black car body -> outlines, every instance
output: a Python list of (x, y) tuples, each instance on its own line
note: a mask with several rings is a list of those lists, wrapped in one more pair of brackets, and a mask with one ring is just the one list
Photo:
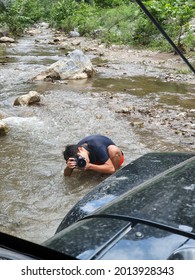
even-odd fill
[(194, 154), (170, 153), (152, 153), (144, 156), (136, 160), (123, 168), (115, 174), (111, 176), (95, 188), (75, 205), (62, 222), (58, 229), (54, 237), (44, 243), (45, 246), (80, 259), (130, 259), (134, 260), (141, 259), (147, 260), (184, 259), (195, 259), (195, 158)]
[(180, 164), (185, 165), (185, 161), (189, 159), (195, 155), (190, 153), (167, 153), (149, 153), (144, 155), (133, 161), (105, 180), (97, 186), (80, 200), (69, 212), (64, 218), (57, 229), (56, 233), (67, 227), (72, 224), (76, 221), (88, 215), (122, 195), (126, 193), (132, 189), (144, 183), (156, 180), (156, 175), (164, 179), (164, 172), (169, 172), (171, 168), (175, 169)]
[[(48, 240), (44, 242), (40, 248), (35, 243), (36, 251), (33, 246), (27, 246), (31, 251), (26, 250), (22, 252), (25, 256), (29, 256), (33, 258), (50, 259), (116, 259), (121, 260), (125, 259), (138, 260), (195, 259), (195, 159), (195, 155), (191, 153), (150, 153), (141, 157), (127, 165), (101, 183), (79, 201), (69, 212), (62, 221), (57, 230), (55, 235)], [(1, 257), (1, 249), (10, 250), (11, 248), (4, 242), (0, 249), (0, 259)], [(18, 252), (20, 246), (13, 251)], [(18, 242), (13, 242), (15, 247)]]

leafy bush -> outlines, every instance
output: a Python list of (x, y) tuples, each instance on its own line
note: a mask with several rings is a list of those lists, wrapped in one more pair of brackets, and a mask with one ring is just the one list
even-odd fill
[(74, 25), (71, 19), (72, 17), (73, 19), (75, 15), (76, 16), (78, 8), (79, 8), (79, 3), (73, 0), (61, 0), (54, 2), (54, 3), (51, 10), (51, 22), (55, 27), (68, 30), (72, 29)]
[(175, 44), (179, 47), (183, 47), (181, 46), (185, 43), (181, 40), (183, 33), (190, 31), (188, 29), (188, 25), (189, 21), (195, 14), (195, 4), (194, 0), (160, 0), (162, 1), (154, 0), (146, 0), (145, 3), (152, 15), (155, 15), (155, 18), (165, 31), (172, 39), (176, 41)]
[(1, 14), (4, 10), (5, 12), (6, 7), (5, 9), (5, 5), (1, 0), (0, 3), (0, 12)]
[(15, 33), (16, 35), (21, 33), (25, 27), (29, 26), (36, 22), (40, 19), (43, 12), (39, 0), (14, 0), (13, 2), (9, 2), (5, 10), (1, 13), (0, 17), (0, 21), (6, 23), (11, 33)]
[(128, 4), (130, 2), (126, 0), (127, 1), (123, 0), (96, 0), (94, 1), (97, 6), (104, 8), (110, 8), (117, 7), (124, 4)]
[(89, 5), (83, 1), (80, 2), (80, 4), (73, 0), (60, 0), (53, 4), (53, 5), (51, 13), (51, 21), (52, 25), (56, 27), (64, 30), (67, 32), (76, 28), (78, 28), (81, 34), (90, 34), (99, 24), (99, 18), (98, 20), (99, 14), (98, 9), (94, 6), (93, 5)]

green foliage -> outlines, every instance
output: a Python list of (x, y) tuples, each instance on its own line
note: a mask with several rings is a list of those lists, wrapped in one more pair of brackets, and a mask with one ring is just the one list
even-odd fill
[(9, 2), (8, 6), (7, 6), (5, 11), (3, 11), (0, 15), (0, 22), (6, 23), (9, 28), (10, 32), (16, 34), (16, 35), (21, 33), (25, 27), (29, 26), (36, 22), (40, 19), (43, 12), (39, 0), (14, 0), (13, 2)]
[(186, 35), (182, 40), (183, 44), (186, 46), (186, 50), (189, 51), (194, 50), (195, 48), (195, 36), (193, 31), (189, 31)]
[(92, 5), (89, 5), (83, 1), (79, 3), (73, 0), (60, 0), (53, 4), (53, 5), (51, 13), (51, 23), (56, 27), (64, 30), (67, 32), (74, 29), (74, 28), (78, 28), (80, 33), (87, 34), (93, 31), (95, 27), (99, 24), (99, 20), (98, 19), (99, 13), (96, 7)]
[(62, 28), (62, 29), (66, 28), (66, 30), (68, 30), (72, 29), (74, 24), (72, 23), (71, 18), (72, 18), (77, 14), (77, 10), (80, 4), (73, 0), (61, 0), (54, 2), (54, 3), (51, 10), (51, 21), (54, 26), (58, 28)]
[[(108, 44), (116, 43), (117, 44), (126, 44), (136, 46), (157, 48), (165, 50), (172, 50), (172, 48), (153, 23), (148, 18), (135, 1), (123, 0), (10, 0), (6, 1), (6, 7), (2, 6), (0, 1), (0, 26), (5, 24), (9, 26), (10, 31), (16, 35), (21, 33), (25, 27), (27, 27), (38, 21), (44, 20), (50, 23), (54, 27), (68, 32), (76, 28), (83, 35), (92, 36), (95, 30), (101, 30), (101, 32), (97, 33), (100, 39)], [(176, 44), (184, 49), (189, 50), (194, 47), (195, 42), (194, 35), (189, 28), (189, 22), (195, 15), (195, 0), (144, 0), (142, 1), (150, 12), (160, 25)]]
[(101, 15), (98, 9), (94, 6), (85, 4), (83, 1), (79, 6), (79, 8), (75, 17), (71, 17), (71, 18), (74, 23), (74, 27), (77, 27), (80, 33), (86, 35), (92, 35), (95, 29), (99, 26), (100, 26), (100, 15)]
[(96, 0), (94, 1), (97, 6), (104, 8), (110, 8), (117, 7), (124, 4), (128, 4), (129, 1), (125, 0), (127, 1), (123, 0)]
[(4, 10), (5, 12), (5, 7), (4, 3), (0, 0), (0, 15)]
[(109, 9), (102, 11), (101, 16), (101, 27), (103, 31), (101, 33), (100, 32), (102, 41), (107, 43), (109, 45), (110, 43), (127, 44), (132, 41), (133, 31), (135, 28), (135, 24), (138, 13), (137, 5), (133, 4), (131, 6), (121, 5), (120, 7)]
[(162, 1), (154, 0), (143, 1), (148, 9), (158, 22), (164, 29), (170, 37), (173, 37), (177, 42), (178, 47), (182, 46), (182, 44), (181, 37), (183, 33), (188, 31), (188, 25), (189, 21), (195, 14), (195, 2), (192, 0), (160, 0)]

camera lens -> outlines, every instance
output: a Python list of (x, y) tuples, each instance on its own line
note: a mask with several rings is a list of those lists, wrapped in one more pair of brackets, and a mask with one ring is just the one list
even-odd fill
[(81, 168), (85, 167), (86, 166), (86, 162), (84, 158), (80, 156), (78, 156), (77, 159), (77, 166)]

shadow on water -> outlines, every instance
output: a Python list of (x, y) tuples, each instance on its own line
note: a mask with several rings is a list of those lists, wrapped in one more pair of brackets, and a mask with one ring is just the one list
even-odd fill
[[(109, 78), (99, 74), (89, 80), (71, 81), (67, 83), (29, 82), (32, 77), (39, 73), (49, 64), (60, 59), (65, 54), (52, 45), (43, 43), (37, 44), (33, 35), (22, 38), (14, 47), (6, 48), (6, 55), (1, 54), (1, 61), (6, 61), (0, 65), (1, 76), (0, 81), (0, 112), (10, 129), (8, 136), (0, 138), (0, 159), (1, 163), (0, 176), (1, 185), (0, 230), (32, 241), (40, 243), (52, 236), (66, 213), (82, 196), (107, 177), (92, 172), (86, 173), (76, 172), (69, 178), (64, 178), (63, 173), (65, 165), (62, 154), (65, 145), (78, 142), (84, 136), (97, 133), (104, 134), (113, 139), (115, 143), (121, 147), (125, 154), (125, 164), (150, 151), (162, 151), (189, 150), (189, 147), (180, 146), (179, 142), (170, 144), (171, 138), (167, 142), (155, 136), (151, 132), (132, 127), (127, 119), (116, 114), (115, 110), (116, 106), (124, 107), (128, 104), (136, 104), (149, 103), (155, 100), (169, 106), (180, 106), (184, 108), (192, 108), (194, 103), (193, 98), (194, 90), (193, 86), (174, 83), (166, 83), (154, 78), (142, 76), (127, 78)], [(31, 90), (37, 90), (41, 95), (41, 102), (40, 106), (20, 107), (14, 107), (13, 102), (17, 96), (27, 93)], [(52, 35), (48, 32), (36, 36), (40, 41)]]

